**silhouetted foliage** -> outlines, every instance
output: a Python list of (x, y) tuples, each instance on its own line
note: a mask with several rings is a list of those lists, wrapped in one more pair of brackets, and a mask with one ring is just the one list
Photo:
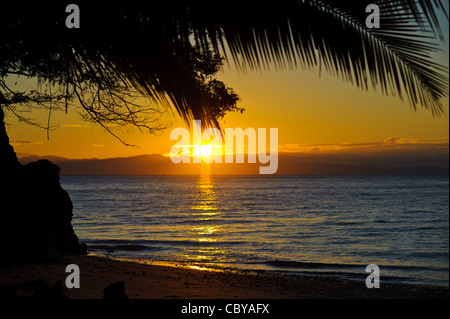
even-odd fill
[[(110, 126), (131, 124), (141, 129), (148, 129), (151, 133), (164, 128), (158, 121), (163, 112), (174, 107), (187, 122), (194, 118), (203, 119), (209, 125), (218, 125), (217, 121), (229, 111), (243, 110), (237, 107), (238, 95), (215, 77), (224, 61), (217, 52), (202, 48), (190, 39), (179, 40), (175, 26), (168, 28), (170, 15), (156, 16), (152, 11), (150, 24), (147, 19), (134, 20), (143, 13), (128, 5), (104, 7), (86, 3), (82, 6), (83, 28), (71, 31), (65, 27), (65, 4), (32, 4), (20, 8), (12, 6), (0, 14), (2, 38), (0, 44), (0, 105), (13, 113), (22, 121), (44, 127), (26, 116), (29, 108), (44, 108), (50, 112), (57, 109), (67, 109), (74, 101), (81, 105), (84, 118), (100, 124), (113, 135)], [(12, 75), (38, 79), (41, 90), (13, 90), (7, 82), (7, 77)]]
[[(441, 98), (448, 95), (447, 69), (433, 61), (430, 54), (439, 48), (438, 38), (442, 38), (438, 15), (441, 11), (448, 17), (440, 0), (429, 1), (419, 0), (300, 0), (278, 1), (269, 5), (255, 1), (169, 1), (149, 2), (124, 1), (120, 3), (89, 1), (79, 1), (81, 24), (80, 29), (68, 29), (65, 25), (65, 1), (49, 4), (38, 2), (26, 4), (15, 2), (0, 11), (0, 105), (21, 117), (17, 107), (32, 103), (33, 107), (64, 108), (77, 101), (82, 106), (85, 118), (97, 122), (108, 130), (111, 124), (131, 124), (154, 131), (160, 128), (158, 120), (161, 110), (156, 105), (168, 109), (174, 108), (188, 124), (192, 119), (202, 119), (208, 125), (218, 125), (217, 119), (229, 111), (237, 111), (238, 94), (214, 77), (222, 64), (222, 56), (235, 64), (240, 71), (270, 67), (285, 68), (311, 68), (318, 67), (364, 89), (379, 87), (384, 94), (394, 94), (409, 100), (412, 106), (422, 105), (438, 116), (443, 110)], [(47, 89), (24, 92), (10, 90), (6, 78), (12, 74), (39, 79), (40, 83), (48, 84)], [(366, 16), (365, 7), (371, 3), (379, 4), (381, 29), (368, 29), (365, 25)], [(144, 105), (138, 98), (143, 96), (151, 101)]]

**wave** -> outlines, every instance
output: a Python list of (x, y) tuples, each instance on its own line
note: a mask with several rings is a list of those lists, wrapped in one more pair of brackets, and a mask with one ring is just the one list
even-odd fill
[(239, 241), (212, 241), (180, 240), (128, 240), (106, 239), (100, 239), (96, 240), (90, 240), (82, 241), (88, 245), (88, 249), (107, 250), (125, 250), (132, 251), (161, 249), (180, 246), (187, 247), (193, 247), (204, 246), (208, 247), (217, 246), (233, 246), (245, 244), (249, 244), (249, 242)]
[[(345, 279), (362, 281), (366, 279), (367, 275), (366, 270), (367, 265), (363, 264), (346, 264), (326, 263), (304, 262), (276, 260), (270, 260), (263, 262), (259, 262), (246, 263), (247, 265), (252, 264), (261, 264), (269, 267), (269, 271), (292, 274), (299, 274), (309, 276), (334, 277), (346, 280)], [(397, 265), (379, 265), (382, 282), (399, 284), (406, 283), (419, 284), (425, 281), (429, 284), (433, 284), (439, 286), (448, 286), (448, 277), (442, 276), (443, 271), (448, 273), (448, 267), (442, 266)]]
[(273, 260), (262, 262), (267, 265), (282, 268), (286, 268), (309, 269), (340, 269), (338, 268), (346, 269), (353, 268), (357, 269), (361, 268), (364, 269), (368, 265), (350, 264), (342, 264), (326, 263), (304, 262), (291, 261)]
[(88, 250), (92, 250), (95, 251), (100, 250), (104, 250), (109, 252), (120, 251), (141, 251), (152, 250), (156, 250), (156, 248), (142, 245), (129, 244), (127, 245), (88, 245)]
[[(329, 269), (362, 270), (363, 274), (368, 264), (364, 264), (328, 263), (304, 262), (292, 261), (274, 260), (268, 260), (270, 261), (258, 262), (250, 262), (246, 264), (264, 264), (270, 266), (281, 268), (310, 269)], [(393, 270), (417, 270), (438, 271), (449, 270), (446, 267), (432, 266), (404, 265), (378, 265), (380, 269)]]

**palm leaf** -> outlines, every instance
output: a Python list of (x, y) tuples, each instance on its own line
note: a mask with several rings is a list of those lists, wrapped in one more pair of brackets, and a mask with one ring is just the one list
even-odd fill
[[(431, 110), (434, 115), (440, 115), (443, 111), (441, 99), (448, 94), (447, 69), (433, 61), (431, 53), (438, 51), (441, 45), (436, 39), (442, 36), (436, 12), (444, 6), (438, 1), (420, 1), (404, 0), (392, 1), (324, 0), (322, 1), (290, 1), (289, 5), (263, 8), (256, 3), (240, 9), (240, 14), (234, 14), (233, 9), (221, 8), (220, 14), (211, 18), (205, 13), (192, 14), (192, 26), (199, 42), (205, 43), (208, 35), (208, 39), (216, 50), (226, 51), (224, 43), (226, 43), (234, 61), (241, 71), (248, 69), (257, 69), (273, 63), (279, 68), (299, 66), (309, 68), (323, 65), (326, 71), (363, 88), (378, 87), (386, 94), (398, 95), (402, 99), (406, 97), (414, 108), (419, 104)], [(365, 24), (367, 5), (374, 2), (380, 6), (380, 29), (368, 29)], [(193, 7), (191, 11), (205, 12), (205, 8)]]
[(0, 77), (12, 73), (38, 77), (60, 85), (72, 94), (76, 94), (89, 115), (100, 124), (113, 120), (124, 121), (123, 117), (110, 117), (110, 107), (100, 100), (87, 101), (82, 93), (94, 86), (97, 90), (114, 94), (127, 90), (139, 92), (168, 109), (175, 109), (188, 124), (193, 118), (205, 120), (209, 125), (218, 125), (213, 103), (217, 101), (204, 94), (205, 89), (198, 80), (192, 59), (186, 64), (186, 53), (177, 49), (194, 47), (206, 54), (211, 50), (218, 54), (226, 54), (227, 63), (235, 63), (241, 72), (274, 66), (278, 69), (301, 67), (322, 69), (364, 89), (379, 88), (384, 94), (394, 94), (409, 101), (415, 109), (420, 104), (436, 115), (443, 113), (442, 98), (448, 95), (447, 69), (433, 61), (431, 54), (440, 48), (439, 40), (442, 36), (438, 14), (448, 15), (440, 1), (411, 0), (375, 1), (380, 8), (381, 29), (369, 29), (365, 26), (366, 6), (374, 1), (362, 0), (287, 0), (268, 5), (259, 1), (229, 1), (222, 3), (207, 1), (175, 1), (135, 3), (129, 0), (121, 5), (78, 1), (81, 9), (81, 29), (69, 31), (64, 25), (65, 3), (51, 4), (35, 3), (24, 7), (16, 2), (14, 14), (7, 10), (0, 11)]

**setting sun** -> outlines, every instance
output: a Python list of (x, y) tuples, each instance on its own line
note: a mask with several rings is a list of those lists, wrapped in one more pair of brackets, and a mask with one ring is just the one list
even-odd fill
[(196, 145), (198, 146), (194, 146), (193, 152), (193, 156), (195, 156), (208, 157), (213, 155), (213, 149), (211, 145)]

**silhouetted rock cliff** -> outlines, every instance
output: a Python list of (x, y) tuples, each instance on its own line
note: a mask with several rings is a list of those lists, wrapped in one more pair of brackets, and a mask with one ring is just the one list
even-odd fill
[(85, 253), (86, 249), (80, 244), (71, 224), (72, 216), (72, 203), (68, 194), (61, 186), (59, 180), (60, 167), (46, 160), (41, 160), (22, 166), (18, 161), (13, 149), (9, 144), (9, 140), (5, 130), (3, 119), (3, 112), (0, 111), (0, 170), (2, 187), (0, 193), (0, 263), (7, 263), (25, 261), (57, 261), (61, 254), (76, 254)]

